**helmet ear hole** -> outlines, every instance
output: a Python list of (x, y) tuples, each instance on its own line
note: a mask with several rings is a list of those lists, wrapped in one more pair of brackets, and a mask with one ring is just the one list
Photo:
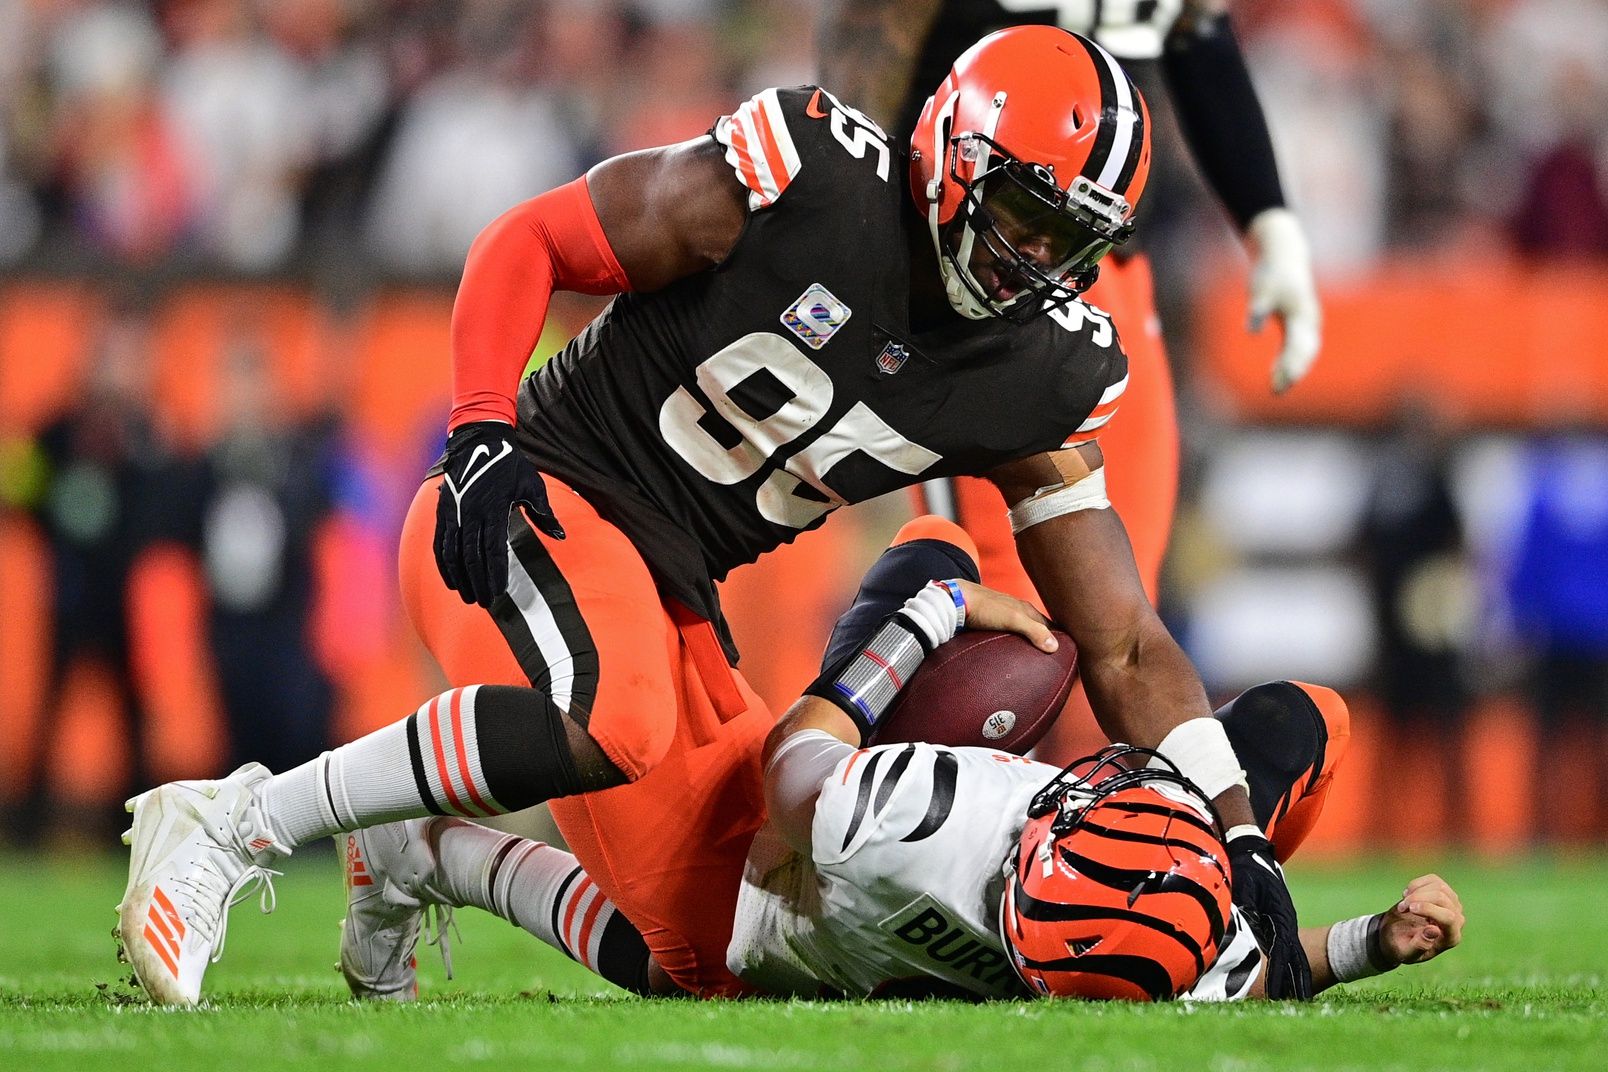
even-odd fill
[(1080, 106), (1074, 105), (1072, 113), (1073, 125), (1075, 129), (1081, 129), (1084, 125), (1084, 114)]

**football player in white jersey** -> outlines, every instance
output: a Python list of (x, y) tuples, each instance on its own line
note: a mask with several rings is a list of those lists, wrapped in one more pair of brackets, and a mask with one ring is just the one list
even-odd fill
[[(1022, 602), (974, 584), (976, 552), (960, 529), (934, 517), (915, 521), (869, 572), (859, 595), (834, 632), (823, 674), (770, 732), (762, 758), (769, 819), (749, 851), (727, 960), (754, 993), (787, 995), (1032, 997), (1037, 995), (1218, 1000), (1262, 995), (1266, 920), (1250, 918), (1229, 903), (1225, 832), (1205, 796), (1152, 751), (1115, 748), (1065, 770), (988, 749), (905, 744), (861, 747), (926, 653), (965, 626), (1017, 631), (1042, 648), (1055, 644), (1042, 617)], [(500, 915), (588, 966), (643, 994), (673, 990), (647, 960), (647, 947), (614, 940), (612, 971), (600, 919), (625, 924), (567, 853), (452, 817), (389, 824), (347, 836), (349, 910), (343, 933), (342, 967), (357, 997), (407, 999), (417, 995), (414, 955), (427, 908), (470, 905)], [(1281, 681), (1249, 690), (1217, 715), (1247, 768), (1253, 805), (1281, 861), (1296, 849), (1320, 812), (1349, 734), (1345, 705), (1328, 689)], [(1434, 957), (1459, 943), (1464, 916), (1455, 891), (1437, 876), (1424, 875), (1384, 912), (1300, 931), (1318, 989)], [(643, 961), (636, 970), (621, 970), (629, 955)], [(718, 799), (721, 784), (701, 788)]]

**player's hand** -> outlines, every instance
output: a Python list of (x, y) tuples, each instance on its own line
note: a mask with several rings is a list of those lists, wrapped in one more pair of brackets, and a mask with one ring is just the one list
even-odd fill
[(1420, 963), (1429, 960), (1460, 943), (1465, 919), (1458, 894), (1436, 874), (1417, 877), (1408, 884), (1400, 901), (1383, 915), (1378, 935), (1379, 953), (1392, 965)]
[(497, 420), (467, 423), (453, 431), (447, 442), (444, 478), (440, 484), (434, 547), (438, 568), (445, 583), (466, 602), (488, 607), (507, 588), (508, 564), (507, 526), (513, 505), (524, 504), (535, 527), (555, 539), (562, 539), (565, 533), (551, 511), (541, 476), (515, 443), (514, 428)]
[(1318, 356), (1321, 340), (1321, 313), (1307, 240), (1298, 219), (1286, 208), (1273, 208), (1262, 211), (1249, 222), (1246, 234), (1253, 260), (1250, 284), (1249, 325), (1251, 332), (1260, 332), (1270, 315), (1279, 319), (1283, 329), (1283, 342), (1271, 372), (1272, 391), (1280, 394), (1304, 377)]
[(964, 579), (958, 581), (966, 604), (965, 628), (972, 629), (1012, 632), (1022, 636), (1040, 650), (1047, 652), (1058, 650), (1058, 642), (1051, 631), (1049, 621), (1033, 606), (1019, 599)]
[(1294, 904), (1271, 845), (1260, 831), (1247, 832), (1232, 838), (1227, 845), (1232, 871), (1232, 896), (1234, 904), (1248, 917), (1255, 935), (1266, 956), (1266, 994), (1269, 999), (1311, 1000), (1313, 993), (1312, 970), (1300, 939), (1298, 919)]

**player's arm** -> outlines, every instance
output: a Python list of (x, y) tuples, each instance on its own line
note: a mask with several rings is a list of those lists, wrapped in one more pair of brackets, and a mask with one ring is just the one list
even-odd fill
[[(1312, 967), (1314, 992), (1391, 971), (1402, 965), (1424, 963), (1460, 944), (1466, 919), (1457, 892), (1439, 876), (1431, 874), (1415, 878), (1406, 887), (1400, 900), (1386, 911), (1324, 926), (1301, 928), (1301, 939)], [(1264, 979), (1259, 977), (1248, 997), (1266, 997)]]
[(1146, 599), (1126, 532), (1106, 497), (1102, 453), (1093, 441), (1009, 463), (989, 474), (1007, 501), (1020, 559), (1050, 613), (1078, 645), (1080, 674), (1095, 715), (1109, 738), (1158, 750), (1211, 797), (1222, 819), (1233, 873), (1233, 898), (1270, 938), (1268, 968), (1275, 996), (1310, 997), (1310, 975), (1298, 937), (1297, 915), (1271, 846), (1255, 820), (1243, 771), (1223, 728), (1213, 717), (1199, 676)]
[(815, 806), (822, 784), (845, 757), (865, 744), (875, 724), (927, 655), (962, 627), (1016, 632), (1047, 653), (1058, 646), (1045, 618), (1029, 604), (964, 579), (931, 583), (875, 629), (863, 645), (823, 673), (773, 727), (762, 752), (768, 819), (790, 845), (803, 852), (809, 849)]
[(895, 120), (914, 79), (922, 48), (941, 6), (941, 0), (825, 0), (819, 15), (817, 42), (821, 84), (883, 126), (889, 127)]
[(542, 330), (553, 290), (598, 294), (653, 290), (719, 263), (737, 241), (746, 220), (746, 191), (725, 161), (722, 147), (709, 137), (624, 155), (599, 163), (582, 178), (517, 205), (486, 226), (471, 247), (453, 309), (451, 336), (455, 402), (449, 427), (487, 418), (513, 423), (517, 384)]
[[(1078, 644), (1080, 675), (1102, 729), (1110, 739), (1157, 749), (1178, 726), (1195, 719), (1211, 719), (1211, 710), (1200, 678), (1152, 608), (1145, 594), (1125, 531), (1105, 494), (1104, 458), (1098, 443), (1092, 442), (1008, 463), (988, 475), (1009, 505), (1019, 555), (1052, 617)], [(1233, 769), (1184, 771), (1205, 788), (1219, 794), (1243, 778), (1236, 764)], [(1246, 797), (1243, 812), (1234, 798), (1224, 816), (1227, 823), (1253, 822)]]
[(1229, 17), (1229, 0), (1189, 0), (1168, 35), (1161, 64), (1178, 115), (1181, 131), (1206, 178), (1246, 238), (1253, 260), (1250, 313), (1252, 330), (1259, 330), (1270, 314), (1281, 322), (1285, 340), (1272, 372), (1272, 388), (1281, 392), (1300, 379), (1315, 361), (1320, 343), (1321, 317), (1305, 234), (1297, 218), (1287, 209), (1266, 119)]
[(655, 289), (720, 263), (741, 235), (747, 216), (747, 195), (714, 139), (708, 137), (622, 156), (598, 164), (586, 176), (515, 206), (488, 225), (473, 242), (458, 291), (451, 323), (453, 398), (445, 467), (438, 504), (434, 549), (441, 578), (466, 601), (488, 607), (505, 590), (507, 577), (506, 528), (512, 506), (523, 503), (532, 522), (554, 539), (564, 538), (536, 469), (513, 445), (515, 394), (524, 368), (543, 328), (552, 293), (557, 289), (596, 294)]

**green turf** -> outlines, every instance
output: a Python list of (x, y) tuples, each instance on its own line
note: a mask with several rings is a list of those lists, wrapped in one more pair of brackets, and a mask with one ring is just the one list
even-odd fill
[[(226, 956), (208, 977), (211, 1008), (179, 1013), (148, 1008), (120, 980), (109, 934), (122, 884), (121, 860), (0, 859), (0, 1070), (218, 1070), (308, 1067), (426, 1072), (456, 1068), (565, 1069), (626, 1068), (828, 1070), (1158, 1069), (1227, 1072), (1260, 1069), (1608, 1069), (1608, 915), (1599, 892), (1608, 886), (1608, 860), (1447, 865), (1442, 873), (1462, 891), (1470, 922), (1465, 946), (1435, 963), (1331, 993), (1311, 1006), (1153, 1007), (872, 1003), (657, 1003), (626, 999), (503, 923), (465, 912), (455, 954), (458, 979), (447, 983), (431, 950), (421, 952), (427, 1000), (414, 1007), (350, 1006), (334, 970), (341, 891), (335, 861), (296, 860), (279, 882), (280, 910), (265, 918), (244, 904), (233, 913)], [(1293, 883), (1308, 920), (1383, 908), (1418, 869), (1394, 863), (1346, 868), (1296, 868)]]

